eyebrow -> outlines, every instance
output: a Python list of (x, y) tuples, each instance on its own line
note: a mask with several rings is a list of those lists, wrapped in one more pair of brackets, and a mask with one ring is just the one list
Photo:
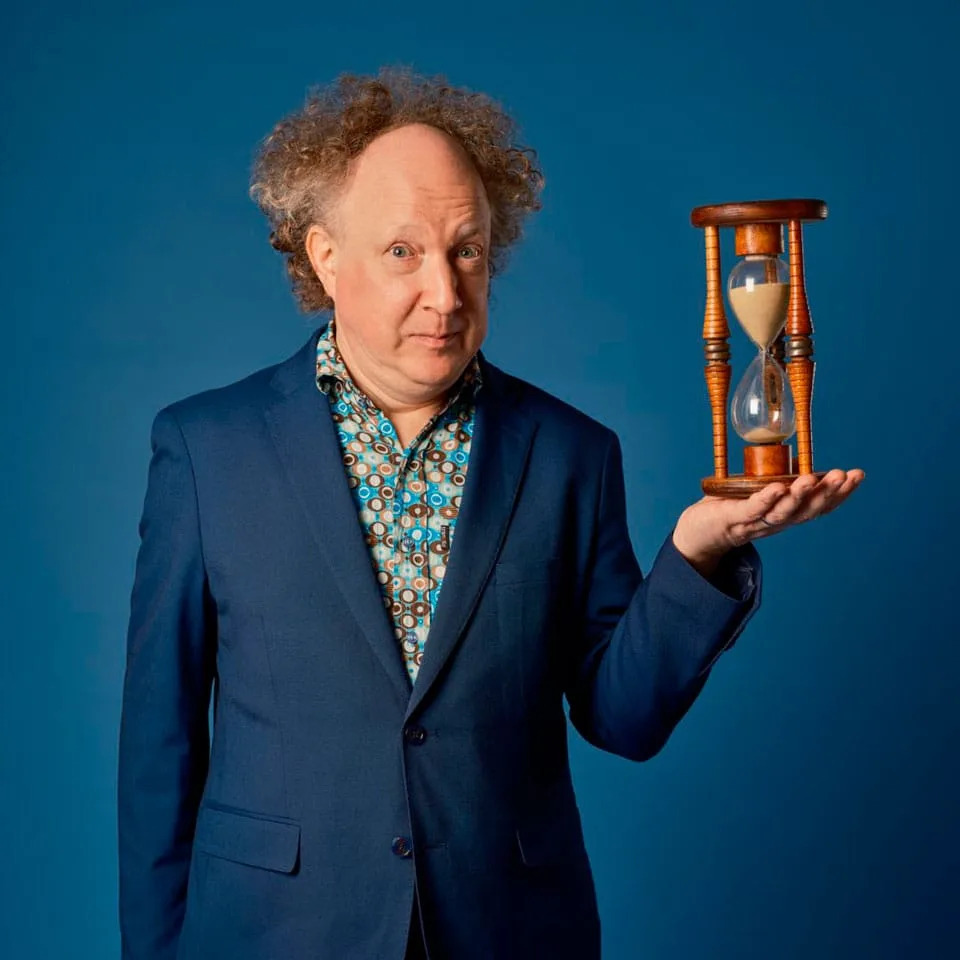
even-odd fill
[[(483, 233), (480, 225), (472, 221), (468, 221), (461, 226), (456, 232), (454, 236), (455, 241), (461, 240), (465, 237)], [(391, 228), (391, 233), (416, 233), (421, 229), (417, 224), (406, 223), (395, 226)]]

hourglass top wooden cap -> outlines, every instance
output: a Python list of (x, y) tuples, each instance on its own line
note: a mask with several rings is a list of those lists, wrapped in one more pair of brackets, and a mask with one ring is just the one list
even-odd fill
[(792, 221), (806, 222), (826, 219), (828, 210), (825, 202), (818, 199), (786, 199), (782, 200), (770, 200), (748, 201), (700, 206), (693, 209), (691, 213), (691, 222), (694, 227), (719, 226), (730, 226), (768, 222), (777, 223)]

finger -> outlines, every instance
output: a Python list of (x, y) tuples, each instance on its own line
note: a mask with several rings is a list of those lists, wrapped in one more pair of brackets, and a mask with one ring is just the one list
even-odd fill
[(743, 502), (743, 508), (741, 514), (742, 522), (751, 523), (762, 517), (766, 517), (769, 513), (788, 493), (787, 487), (781, 483), (772, 483), (767, 485)]
[(846, 499), (864, 477), (863, 470), (853, 470), (848, 473), (841, 470), (831, 470), (821, 481), (805, 502), (801, 510), (794, 514), (791, 523), (803, 523), (830, 512)]
[(816, 474), (806, 474), (802, 475), (795, 480), (791, 486), (791, 494), (795, 495), (798, 500), (805, 499), (825, 481), (831, 482), (836, 479), (836, 473), (843, 474), (843, 471), (835, 471), (828, 472), (823, 478), (818, 478)]
[(843, 470), (832, 470), (825, 476), (809, 494), (792, 518), (791, 522), (795, 524), (804, 523), (822, 514), (837, 504), (840, 493), (847, 481), (847, 476)]
[(805, 511), (813, 498), (817, 496), (822, 490), (829, 489), (836, 478), (837, 473), (843, 474), (842, 471), (831, 471), (834, 476), (825, 488), (813, 473), (807, 473), (794, 480), (787, 495), (767, 515), (766, 520), (775, 526), (782, 527), (801, 522)]
[(863, 469), (855, 469), (848, 472), (835, 468), (818, 480), (813, 474), (799, 476), (791, 485), (787, 494), (771, 505), (771, 509), (755, 525), (763, 528), (752, 538), (769, 535), (770, 527), (775, 527), (774, 533), (787, 526), (799, 524), (829, 512), (839, 506), (865, 477)]
[(847, 473), (846, 479), (840, 487), (836, 494), (820, 513), (821, 516), (831, 512), (838, 506), (847, 499), (862, 481), (865, 477), (863, 470), (852, 470)]
[(735, 508), (737, 513), (731, 525), (731, 534), (735, 545), (741, 545), (751, 540), (770, 535), (774, 531), (773, 526), (766, 518), (771, 511), (787, 494), (787, 487), (781, 483), (770, 483), (745, 500), (738, 502)]
[(815, 475), (809, 474), (798, 477), (791, 485), (787, 494), (766, 517), (767, 521), (778, 526), (783, 526), (795, 523), (798, 516), (802, 511), (818, 486), (818, 480)]

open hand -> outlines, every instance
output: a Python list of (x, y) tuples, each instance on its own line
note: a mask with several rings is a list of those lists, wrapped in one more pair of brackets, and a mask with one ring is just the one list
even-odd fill
[(833, 468), (818, 481), (814, 475), (801, 475), (788, 486), (781, 482), (770, 483), (746, 499), (739, 500), (707, 495), (683, 511), (674, 530), (673, 541), (679, 552), (704, 573), (709, 574), (726, 552), (749, 541), (773, 535), (787, 528), (829, 513), (842, 503), (866, 476), (861, 468), (848, 471)]

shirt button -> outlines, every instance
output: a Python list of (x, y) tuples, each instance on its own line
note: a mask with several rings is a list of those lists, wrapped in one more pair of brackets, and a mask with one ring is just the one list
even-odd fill
[(403, 549), (408, 551), (413, 549), (415, 545), (414, 539), (409, 535), (405, 535), (401, 538), (400, 542)]
[(412, 846), (409, 839), (401, 836), (393, 839), (391, 847), (392, 852), (399, 857), (404, 858), (409, 858), (412, 854)]
[(403, 733), (407, 742), (415, 745), (419, 745), (423, 743), (427, 736), (427, 731), (421, 726), (413, 724), (405, 727)]

